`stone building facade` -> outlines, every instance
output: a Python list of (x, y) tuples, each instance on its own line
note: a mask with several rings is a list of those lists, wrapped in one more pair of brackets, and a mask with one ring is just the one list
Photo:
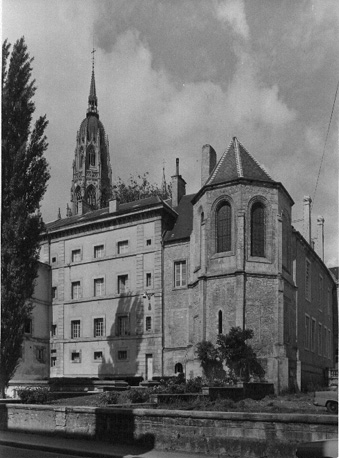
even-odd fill
[[(67, 212), (67, 217), (47, 224), (41, 240), (41, 261), (47, 274), (38, 281), (51, 290), (51, 299), (44, 302), (46, 319), (40, 326), (49, 345), (49, 357), (46, 361), (44, 374), (37, 372), (37, 376), (118, 378), (170, 376), (183, 371), (188, 378), (203, 374), (196, 354), (196, 344), (203, 340), (216, 341), (218, 334), (226, 334), (234, 326), (253, 329), (254, 333), (252, 344), (265, 370), (266, 379), (274, 384), (277, 392), (293, 387), (305, 388), (310, 384), (323, 384), (325, 371), (333, 366), (333, 318), (337, 304), (335, 282), (322, 260), (312, 247), (309, 199), (305, 206), (305, 230), (302, 236), (291, 224), (293, 200), (283, 185), (273, 180), (235, 136), (219, 160), (211, 145), (203, 146), (201, 157), (201, 188), (194, 194), (186, 195), (186, 184), (179, 172), (179, 159), (172, 180), (172, 199), (164, 201), (159, 196), (128, 203), (120, 203), (114, 196), (108, 201), (111, 172), (107, 139), (98, 114), (93, 70), (86, 119), (82, 122), (77, 136), (71, 193), (73, 205)], [(38, 306), (33, 313), (33, 321), (40, 312)], [(22, 365), (17, 372), (24, 376), (25, 369)]]

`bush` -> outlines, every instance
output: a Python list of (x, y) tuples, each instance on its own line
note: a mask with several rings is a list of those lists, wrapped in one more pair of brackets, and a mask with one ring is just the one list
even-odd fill
[(50, 391), (49, 387), (41, 387), (28, 387), (21, 389), (17, 391), (19, 397), (24, 404), (46, 404), (52, 400), (52, 395)]
[(148, 401), (149, 399), (149, 391), (147, 390), (142, 390), (132, 389), (127, 391), (120, 393), (119, 400), (119, 404), (128, 404), (143, 403)]
[(104, 405), (111, 404), (116, 404), (118, 403), (119, 393), (112, 391), (105, 391), (107, 392), (100, 393), (99, 400), (99, 405), (106, 406)]
[(196, 377), (186, 381), (186, 392), (189, 393), (200, 393), (202, 392), (203, 380), (201, 377)]

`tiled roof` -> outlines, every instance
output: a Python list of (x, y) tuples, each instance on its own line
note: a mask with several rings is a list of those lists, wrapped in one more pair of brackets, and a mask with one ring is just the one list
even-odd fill
[(274, 181), (264, 169), (245, 148), (238, 140), (235, 136), (231, 142), (228, 148), (222, 156), (205, 185), (221, 183), (235, 180), (239, 178), (254, 180), (274, 182)]
[[(46, 223), (46, 230), (51, 231), (69, 226), (83, 223), (88, 222), (102, 218), (109, 215), (109, 206), (98, 210), (91, 211), (82, 215), (76, 215)], [(116, 213), (117, 216), (126, 213), (158, 204), (162, 202), (160, 198), (156, 196), (148, 198), (122, 204), (120, 204), (117, 212)]]
[(195, 194), (187, 195), (182, 197), (176, 210), (178, 214), (178, 217), (172, 230), (167, 232), (164, 238), (164, 242), (178, 241), (190, 237), (192, 231), (193, 223), (193, 206), (191, 201)]

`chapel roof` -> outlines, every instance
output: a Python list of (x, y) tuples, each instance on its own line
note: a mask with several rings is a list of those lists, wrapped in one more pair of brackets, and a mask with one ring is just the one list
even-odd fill
[(241, 178), (260, 181), (270, 182), (274, 182), (262, 165), (260, 165), (257, 161), (246, 149), (235, 136), (233, 138), (228, 148), (222, 156), (204, 186), (210, 185), (232, 181)]

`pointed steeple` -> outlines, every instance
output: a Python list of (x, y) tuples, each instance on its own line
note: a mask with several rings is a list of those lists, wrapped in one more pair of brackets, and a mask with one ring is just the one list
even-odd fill
[(90, 91), (88, 101), (88, 106), (87, 115), (94, 114), (98, 114), (98, 110), (97, 108), (98, 102), (96, 94), (95, 78), (94, 67), (94, 54), (96, 51), (93, 47), (92, 55), (93, 53), (92, 62), (92, 73), (90, 87)]

